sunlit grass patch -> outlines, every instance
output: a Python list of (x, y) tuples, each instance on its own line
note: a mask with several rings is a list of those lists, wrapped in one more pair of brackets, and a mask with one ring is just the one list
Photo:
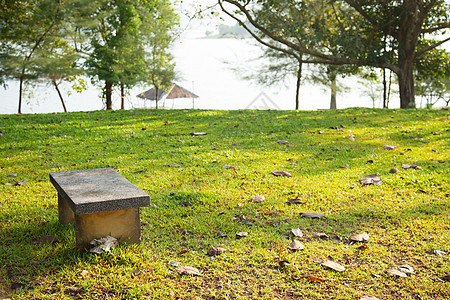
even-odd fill
[[(377, 110), (352, 108), (338, 111), (262, 111), (144, 110), (15, 116), (1, 115), (0, 160), (0, 282), (4, 296), (16, 299), (100, 299), (104, 298), (133, 299), (155, 298), (242, 299), (357, 299), (364, 295), (374, 295), (382, 299), (449, 299), (449, 283), (438, 279), (450, 272), (449, 255), (435, 255), (432, 250), (450, 251), (450, 206), (449, 202), (450, 132), (449, 112), (442, 110)], [(48, 173), (52, 172), (113, 166), (122, 175), (150, 195), (151, 206), (141, 209), (142, 243), (138, 246), (120, 245), (109, 253), (97, 256), (75, 250), (74, 226), (58, 224), (56, 192), (48, 180)], [(391, 278), (385, 272), (387, 268), (408, 263), (416, 273), (406, 278)], [(200, 269), (202, 277), (180, 276), (168, 261), (173, 261)], [(305, 246), (304, 250), (293, 252), (287, 248), (292, 238), (291, 228), (300, 228), (305, 236), (296, 238)], [(327, 269), (315, 261), (326, 258), (333, 259), (347, 268), (343, 273)], [(381, 185), (361, 186), (359, 178), (375, 173), (383, 180)], [(371, 238), (365, 243), (349, 242), (350, 235), (366, 232)], [(55, 236), (60, 242), (40, 244), (35, 242), (45, 235)], [(212, 258), (205, 254), (214, 246), (229, 250)], [(326, 216), (319, 219), (302, 218), (300, 213), (315, 212)], [(277, 177), (271, 173), (276, 170), (289, 172), (293, 177)], [(403, 169), (402, 164), (418, 164), (422, 169)], [(251, 196), (265, 195), (262, 203), (251, 202)], [(330, 237), (324, 240), (315, 238), (313, 233), (324, 233)], [(287, 199), (298, 199), (304, 204), (289, 204)], [(246, 231), (248, 237), (238, 238), (235, 234)], [(190, 132), (207, 132), (202, 136), (193, 136)], [(280, 261), (289, 261), (288, 267), (280, 267)], [(385, 145), (397, 146), (392, 150), (383, 149)], [(398, 168), (400, 173), (390, 173), (391, 168)]]

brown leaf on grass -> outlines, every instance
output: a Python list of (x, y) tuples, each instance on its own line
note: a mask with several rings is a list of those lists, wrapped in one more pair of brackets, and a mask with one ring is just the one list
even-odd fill
[(422, 169), (422, 167), (417, 165), (418, 164), (412, 163), (414, 164), (402, 164), (402, 168), (405, 169), (410, 169), (408, 168), (417, 169)]
[(304, 245), (302, 244), (298, 241), (297, 240), (293, 240), (287, 247), (289, 249), (295, 251), (299, 250), (303, 250), (304, 249)]
[(255, 195), (257, 196), (252, 196), (251, 199), (252, 202), (255, 203), (260, 203), (264, 201), (265, 200), (265, 196), (261, 195)]
[(15, 186), (15, 184), (11, 183), (4, 183), (5, 186)]
[(319, 134), (323, 134), (326, 132), (322, 130), (318, 130), (317, 133)]
[(277, 143), (280, 144), (289, 144), (289, 142), (285, 140), (278, 140)]
[(361, 300), (380, 300), (380, 299), (374, 296), (364, 296), (359, 299)]
[(271, 174), (275, 176), (290, 177), (292, 177), (292, 174), (288, 172), (284, 171), (272, 171)]
[(324, 267), (332, 269), (336, 271), (342, 272), (346, 270), (346, 268), (340, 264), (334, 261), (327, 259), (325, 259), (318, 262)]
[(428, 252), (431, 254), (436, 254), (434, 255), (441, 256), (449, 254), (445, 251), (434, 249)]
[(382, 181), (381, 178), (379, 178), (377, 174), (371, 174), (359, 179), (359, 181), (363, 186), (366, 185), (374, 184), (375, 185), (380, 185)]
[(322, 232), (320, 233), (315, 233), (313, 234), (313, 238), (320, 239), (328, 239), (329, 237), (328, 235)]
[(182, 250), (179, 252), (178, 251), (178, 255), (180, 255), (184, 254), (188, 252), (189, 251), (184, 249)]
[(178, 164), (167, 164), (167, 166), (172, 167), (182, 167), (182, 165)]
[(266, 222), (267, 225), (274, 226), (274, 227), (279, 226), (281, 222), (277, 220), (275, 221), (270, 221)]
[(385, 145), (383, 148), (383, 150), (395, 150), (393, 149), (397, 148), (397, 146)]
[(400, 170), (397, 168), (391, 168), (389, 172), (392, 173), (396, 174), (394, 173), (400, 173)]
[(391, 276), (402, 277), (407, 277), (407, 274), (401, 271), (399, 268), (395, 267), (391, 267), (390, 269), (386, 270), (387, 274)]
[(222, 168), (225, 169), (233, 169), (236, 168), (232, 165), (223, 165)]
[(135, 174), (142, 173), (146, 172), (146, 170), (138, 170), (134, 171)]
[(207, 255), (212, 256), (216, 256), (221, 254), (226, 251), (227, 251), (227, 249), (220, 247), (213, 247), (212, 249), (208, 250)]
[(177, 262), (177, 261), (170, 260), (168, 263), (168, 265), (175, 267), (177, 267), (181, 265), (181, 262)]
[(345, 137), (347, 138), (351, 141), (355, 141), (355, 136), (352, 134), (348, 135)]
[(444, 281), (450, 282), (450, 273), (448, 273), (444, 276), (440, 278)]
[(307, 202), (301, 201), (301, 199), (288, 199), (287, 202), (289, 204), (304, 204)]
[(191, 132), (190, 134), (193, 136), (202, 136), (208, 134), (205, 132)]
[(55, 244), (60, 242), (58, 238), (52, 235), (45, 235), (36, 240), (32, 242), (35, 244), (43, 244), (48, 243)]
[(291, 229), (292, 234), (297, 237), (303, 237), (303, 231), (302, 233), (301, 229), (297, 228), (293, 228), (295, 229)]
[(318, 213), (301, 213), (300, 216), (306, 218), (310, 218), (314, 219), (317, 218), (321, 218), (325, 217), (325, 215)]
[(181, 266), (175, 269), (180, 275), (188, 275), (197, 276), (201, 276), (201, 275), (200, 271), (196, 268), (189, 266)]
[(369, 247), (367, 244), (363, 244), (359, 246), (355, 249), (362, 251), (370, 248)]
[(239, 232), (236, 234), (237, 238), (243, 238), (248, 236), (248, 233), (246, 232)]
[(289, 261), (283, 260), (284, 261), (279, 261), (278, 263), (280, 268), (284, 268), (290, 266), (290, 262)]
[(357, 234), (352, 236), (349, 238), (351, 241), (358, 242), (365, 242), (369, 240), (369, 235), (366, 233), (360, 233), (362, 234)]
[(399, 270), (405, 273), (406, 274), (413, 274), (415, 273), (413, 268), (409, 265), (405, 264), (398, 266)]
[(16, 173), (13, 173), (6, 175), (11, 178), (14, 178), (18, 176)]

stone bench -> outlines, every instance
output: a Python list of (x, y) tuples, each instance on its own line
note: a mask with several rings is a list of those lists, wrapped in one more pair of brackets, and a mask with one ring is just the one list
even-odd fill
[(78, 249), (87, 248), (92, 240), (109, 235), (116, 238), (121, 242), (126, 242), (131, 244), (140, 243), (140, 220), (139, 207), (150, 206), (150, 199), (148, 195), (119, 174), (110, 168), (84, 170), (50, 173), (50, 180), (58, 192), (58, 203), (59, 221), (64, 224), (75, 221), (76, 239), (76, 245)]

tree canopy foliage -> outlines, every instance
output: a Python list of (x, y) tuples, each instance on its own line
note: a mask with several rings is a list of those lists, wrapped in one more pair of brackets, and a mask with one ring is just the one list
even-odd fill
[[(304, 63), (317, 63), (331, 65), (367, 66), (390, 69), (397, 75), (400, 89), (401, 108), (414, 107), (414, 68), (418, 66), (418, 61), (426, 61), (433, 56), (427, 55), (450, 39), (446, 37), (439, 41), (432, 41), (428, 36), (442, 33), (450, 27), (450, 2), (443, 0), (409, 0), (395, 1), (375, 0), (365, 1), (343, 0), (311, 0), (307, 1), (293, 0), (218, 0), (219, 4), (223, 11), (235, 19), (261, 43), (298, 59), (302, 53)], [(252, 30), (244, 24), (249, 21), (258, 31)]]
[(178, 19), (168, 0), (58, 0), (22, 0), (18, 1), (0, 1), (0, 84), (4, 85), (7, 79), (16, 79), (20, 81), (19, 102), (19, 113), (21, 112), (22, 96), (22, 88), (25, 80), (48, 80), (54, 84), (62, 100), (61, 94), (58, 88), (58, 82), (62, 80), (73, 80), (74, 76), (85, 74), (96, 82), (104, 81), (107, 98), (107, 109), (111, 108), (111, 92), (113, 86), (120, 85), (122, 89), (133, 86), (140, 82), (150, 82), (151, 75), (159, 70), (164, 70), (164, 81), (171, 81), (174, 76), (174, 63), (169, 51)]

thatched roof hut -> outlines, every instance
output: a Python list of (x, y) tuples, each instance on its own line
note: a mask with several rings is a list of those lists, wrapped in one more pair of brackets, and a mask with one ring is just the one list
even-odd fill
[(167, 91), (167, 92), (161, 89), (157, 89), (153, 88), (146, 91), (136, 96), (138, 97), (146, 100), (150, 100), (155, 101), (157, 96), (155, 95), (159, 95), (157, 101), (160, 101), (166, 99), (189, 98), (196, 98), (200, 97), (195, 94), (176, 84), (173, 84)]

